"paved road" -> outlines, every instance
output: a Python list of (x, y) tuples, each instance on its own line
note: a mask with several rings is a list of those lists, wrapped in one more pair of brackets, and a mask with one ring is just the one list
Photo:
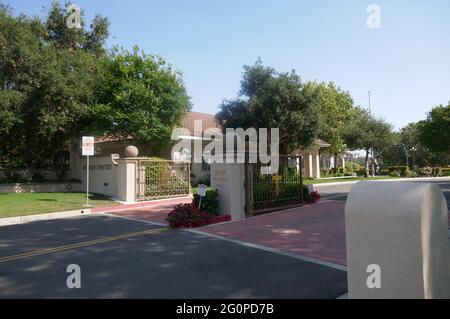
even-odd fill
[[(346, 272), (278, 254), (180, 230), (174, 230), (119, 218), (98, 215), (66, 219), (44, 221), (12, 226), (0, 227), (0, 298), (334, 298), (346, 292)], [(66, 285), (67, 276), (66, 269), (69, 264), (78, 264), (81, 268), (81, 289), (69, 289)]]
[[(331, 185), (320, 185), (320, 184), (316, 187), (323, 198), (332, 198), (338, 200), (346, 200), (347, 196), (351, 189), (355, 184)], [(446, 199), (449, 211), (450, 211), (450, 180), (440, 181), (417, 181), (411, 180), (410, 182), (433, 183), (438, 184), (443, 192), (444, 196)]]

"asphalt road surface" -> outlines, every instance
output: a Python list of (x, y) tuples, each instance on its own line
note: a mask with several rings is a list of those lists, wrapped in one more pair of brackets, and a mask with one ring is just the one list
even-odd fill
[[(43, 221), (19, 225), (0, 227), (0, 298), (335, 298), (345, 293), (347, 288), (345, 271), (250, 247), (185, 231), (154, 226), (144, 223), (101, 215)], [(69, 275), (66, 271), (69, 264), (79, 265), (81, 272), (81, 288), (69, 289), (66, 284)]]
[[(324, 199), (330, 198), (337, 200), (346, 200), (347, 196), (351, 189), (355, 184), (331, 185), (321, 185), (319, 184), (316, 188)], [(417, 180), (417, 182), (413, 179), (407, 182), (431, 183), (439, 185), (446, 199), (449, 211), (450, 211), (450, 180), (441, 181), (443, 180), (437, 181), (428, 181), (430, 180), (425, 181)]]

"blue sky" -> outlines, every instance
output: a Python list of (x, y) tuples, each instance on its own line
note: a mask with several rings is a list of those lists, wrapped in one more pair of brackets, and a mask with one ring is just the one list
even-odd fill
[[(111, 36), (108, 42), (109, 47), (115, 44), (128, 48), (136, 44), (148, 53), (160, 54), (181, 71), (195, 111), (215, 113), (222, 99), (235, 97), (239, 89), (243, 64), (253, 64), (259, 56), (264, 63), (282, 71), (296, 70), (304, 80), (333, 81), (343, 89), (349, 91), (358, 105), (367, 106), (368, 91), (372, 91), (372, 111), (391, 122), (398, 128), (410, 122), (424, 119), (431, 106), (447, 103), (450, 99), (450, 0), (391, 0), (385, 1), (345, 0), (292, 1), (244, 0), (189, 0), (128, 0), (75, 0), (84, 10), (89, 21), (96, 12), (107, 16), (111, 23)], [(17, 14), (21, 12), (34, 15), (43, 15), (42, 6), (51, 4), (51, 0), (7, 0)], [(366, 7), (373, 3), (381, 6), (381, 29), (369, 29), (366, 25), (367, 14)]]

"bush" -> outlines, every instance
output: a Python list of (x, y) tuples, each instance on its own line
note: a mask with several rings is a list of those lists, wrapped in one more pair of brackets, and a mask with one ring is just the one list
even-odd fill
[(437, 176), (441, 176), (442, 174), (442, 168), (438, 167), (434, 167), (433, 169), (432, 167), (432, 176), (437, 177)]
[(424, 168), (419, 168), (419, 175), (422, 176), (431, 176), (433, 172), (433, 169), (430, 167), (422, 167)]
[(354, 171), (354, 172), (358, 171), (363, 168), (362, 166), (356, 163), (350, 162), (346, 162), (345, 165), (346, 171), (350, 171), (350, 172)]
[(409, 171), (409, 167), (407, 166), (390, 166), (389, 168), (388, 166), (389, 175), (391, 176), (390, 174), (395, 171), (396, 172), (398, 172), (401, 177), (405, 177), (406, 176), (406, 172)]
[(401, 177), (400, 172), (398, 171), (391, 171), (390, 173), (389, 171), (389, 176), (392, 177)]
[[(218, 198), (218, 192), (211, 190), (207, 190), (204, 197), (202, 199), (201, 205), (201, 209), (205, 209), (209, 212), (214, 215), (218, 215), (218, 209), (219, 205)], [(198, 194), (194, 194), (194, 196), (193, 203), (198, 207), (200, 201), (200, 197)]]
[(207, 210), (202, 208), (200, 209), (193, 203), (189, 204), (182, 204), (176, 205), (174, 209), (168, 215), (166, 219), (170, 226), (171, 227), (176, 228), (187, 227), (185, 228), (194, 227), (198, 227), (206, 225), (210, 223), (214, 215), (210, 213)]
[(320, 200), (320, 196), (318, 192), (317, 191), (313, 191), (312, 193), (311, 191), (309, 198), (310, 196), (311, 203), (316, 203)]
[(442, 168), (442, 176), (450, 176), (450, 168)]
[(200, 184), (203, 184), (209, 187), (211, 184), (211, 178), (209, 173), (204, 175), (194, 184), (197, 184), (193, 186), (196, 187)]

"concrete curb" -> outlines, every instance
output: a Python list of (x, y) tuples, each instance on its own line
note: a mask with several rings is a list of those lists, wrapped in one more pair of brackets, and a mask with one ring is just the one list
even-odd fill
[(91, 214), (91, 209), (88, 208), (84, 209), (69, 211), (49, 213), (21, 216), (12, 217), (0, 218), (0, 226), (7, 226), (11, 225), (27, 223), (37, 221), (57, 219), (73, 217), (84, 215)]
[[(450, 177), (424, 177), (422, 178), (400, 178), (390, 179), (386, 179), (366, 180), (369, 181), (408, 181), (412, 182), (417, 181), (450, 181)], [(322, 186), (344, 185), (348, 185), (355, 184), (359, 182), (365, 180), (359, 180), (357, 181), (337, 182), (324, 183), (314, 184), (310, 184), (315, 188), (319, 188)]]

